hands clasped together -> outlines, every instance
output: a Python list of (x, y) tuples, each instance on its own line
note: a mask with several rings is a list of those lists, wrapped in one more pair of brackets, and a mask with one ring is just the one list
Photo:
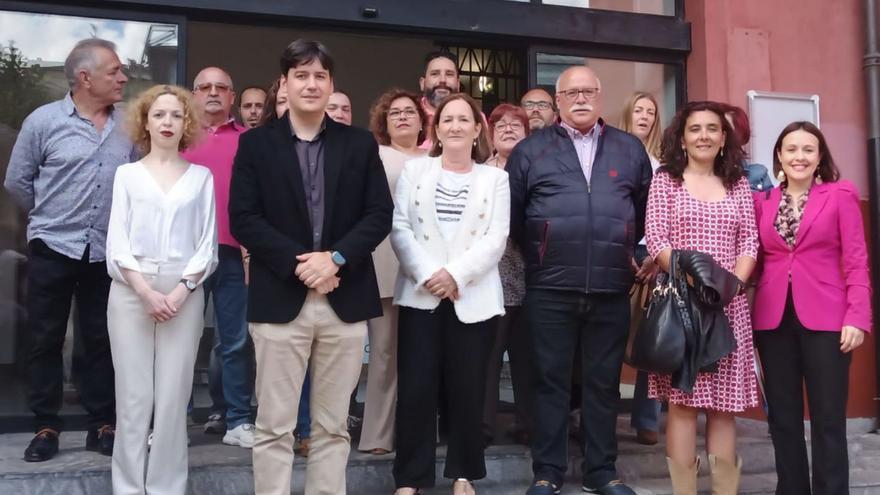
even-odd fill
[(445, 268), (441, 268), (430, 277), (424, 284), (424, 285), (433, 295), (442, 299), (447, 298), (455, 302), (459, 297), (458, 286), (454, 279)]
[(340, 267), (333, 262), (330, 252), (312, 252), (300, 255), (296, 258), (299, 262), (294, 271), (295, 275), (308, 287), (317, 291), (323, 295), (330, 293), (338, 287), (340, 279), (337, 275)]
[(175, 317), (191, 292), (182, 284), (178, 283), (168, 294), (164, 294), (147, 285), (141, 290), (137, 292), (148, 315), (152, 317), (155, 322), (165, 322)]

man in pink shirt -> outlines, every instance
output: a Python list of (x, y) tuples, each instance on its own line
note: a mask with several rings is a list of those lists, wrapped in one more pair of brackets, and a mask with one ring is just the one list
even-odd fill
[(226, 433), (223, 438), (223, 443), (249, 448), (253, 446), (254, 426), (251, 420), (251, 399), (253, 394), (246, 319), (247, 291), (245, 280), (245, 269), (248, 259), (242, 256), (241, 246), (230, 233), (228, 207), (233, 160), (238, 147), (239, 136), (247, 129), (234, 121), (231, 110), (235, 97), (231, 76), (223, 70), (215, 67), (208, 67), (199, 72), (194, 81), (193, 93), (202, 110), (204, 136), (195, 146), (185, 151), (183, 156), (191, 162), (208, 167), (214, 175), (219, 253), (219, 264), (217, 270), (204, 285), (206, 295), (212, 293), (216, 324), (215, 331), (214, 359), (219, 364), (211, 374), (210, 385), (213, 406), (204, 430), (209, 433), (222, 433), (225, 418)]

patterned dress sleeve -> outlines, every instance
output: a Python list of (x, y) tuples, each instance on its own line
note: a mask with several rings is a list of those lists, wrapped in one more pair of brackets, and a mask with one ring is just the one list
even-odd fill
[(647, 248), (650, 255), (653, 259), (665, 249), (672, 247), (671, 237), (672, 219), (671, 204), (672, 206), (673, 184), (671, 179), (666, 171), (659, 171), (653, 177), (649, 192), (646, 213), (646, 221), (645, 228)]
[(741, 220), (737, 236), (736, 245), (736, 252), (737, 258), (744, 257), (750, 257), (757, 260), (758, 246), (758, 235), (753, 198), (748, 180), (744, 176), (735, 186), (733, 192), (739, 212)]

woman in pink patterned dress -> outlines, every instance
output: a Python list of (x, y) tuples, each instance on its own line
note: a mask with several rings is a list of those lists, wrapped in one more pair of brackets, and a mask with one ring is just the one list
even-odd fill
[[(668, 271), (672, 249), (688, 249), (710, 254), (717, 263), (734, 273), (741, 280), (747, 280), (755, 265), (757, 250), (757, 233), (749, 184), (741, 169), (742, 152), (734, 134), (719, 105), (713, 102), (690, 102), (678, 113), (664, 135), (662, 150), (664, 166), (657, 171), (651, 186), (647, 210), (646, 233), (648, 249), (663, 270)], [(667, 460), (675, 494), (695, 494), (699, 460), (696, 454), (697, 415), (700, 409), (707, 411), (706, 432), (713, 494), (735, 494), (738, 486), (741, 461), (736, 455), (736, 437), (735, 414), (758, 404), (754, 370), (754, 356), (749, 311), (745, 295), (739, 294), (725, 309), (737, 342), (737, 349), (720, 361), (716, 372), (699, 374), (692, 394), (671, 387), (670, 375), (652, 374), (649, 378), (649, 396), (669, 402), (667, 426)]]

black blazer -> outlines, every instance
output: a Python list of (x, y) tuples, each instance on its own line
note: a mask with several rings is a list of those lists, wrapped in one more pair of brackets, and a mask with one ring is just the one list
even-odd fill
[[(294, 320), (300, 312), (308, 289), (294, 274), (298, 255), (312, 251), (312, 233), (301, 174), (289, 121), (286, 116), (242, 134), (233, 167), (229, 205), (231, 234), (251, 253), (248, 305), (248, 321), (258, 323), (285, 323)], [(345, 126), (325, 117), (324, 153), (325, 207), (321, 250), (341, 252), (347, 262), (340, 271), (340, 286), (328, 295), (329, 302), (340, 319), (346, 322), (357, 322), (380, 316), (382, 312), (371, 253), (390, 232), (393, 204), (377, 144), (371, 134), (360, 128)]]

